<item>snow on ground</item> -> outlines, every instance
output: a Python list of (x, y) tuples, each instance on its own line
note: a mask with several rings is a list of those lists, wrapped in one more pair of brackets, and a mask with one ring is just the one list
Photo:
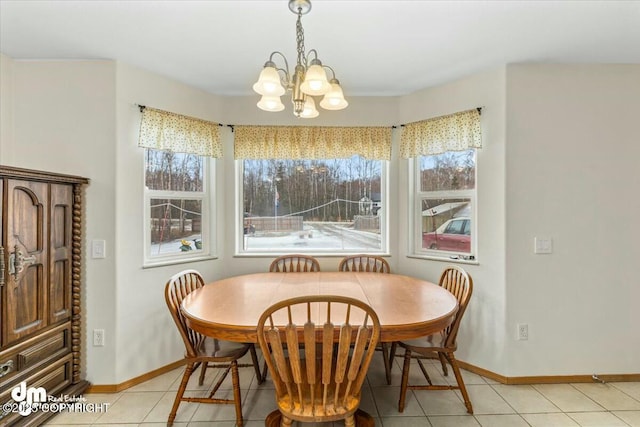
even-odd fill
[[(338, 250), (369, 251), (379, 251), (381, 247), (381, 237), (379, 233), (364, 231), (354, 230), (344, 223), (314, 222), (305, 222), (304, 231), (288, 232), (257, 232), (252, 235), (244, 235), (244, 248), (248, 251), (259, 251), (263, 249), (269, 249), (294, 252), (299, 251), (307, 251), (316, 249), (322, 251)], [(151, 255), (164, 255), (181, 252), (181, 238), (174, 241), (151, 245)], [(191, 243), (192, 252), (196, 251), (194, 239), (201, 240), (201, 234), (194, 234), (183, 239)]]
[(273, 232), (266, 234), (257, 233), (253, 235), (244, 235), (245, 250), (273, 249), (294, 251), (303, 249), (308, 250), (312, 249), (325, 250), (355, 250), (364, 251), (381, 250), (381, 239), (380, 234), (366, 231), (356, 231), (341, 223), (312, 223), (306, 222), (303, 232), (285, 232), (279, 233)]
[[(163, 255), (183, 252), (180, 248), (182, 246), (181, 239), (177, 239), (172, 241), (167, 242), (163, 242), (159, 244), (151, 244), (151, 255)], [(201, 234), (195, 234), (184, 238), (186, 241), (190, 242), (190, 247), (193, 249), (190, 252), (198, 251), (195, 246), (194, 240), (201, 240)]]

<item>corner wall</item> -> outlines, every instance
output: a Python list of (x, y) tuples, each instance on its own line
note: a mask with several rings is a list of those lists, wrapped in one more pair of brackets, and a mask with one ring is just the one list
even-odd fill
[[(118, 321), (116, 306), (116, 264), (114, 245), (116, 205), (115, 200), (115, 63), (108, 61), (15, 61), (2, 56), (2, 145), (0, 149), (3, 164), (25, 168), (77, 175), (89, 178), (90, 182), (85, 191), (85, 210), (83, 258), (84, 262), (82, 314), (85, 320), (82, 345), (85, 350), (87, 379), (93, 383), (106, 384), (115, 382), (116, 357), (115, 346), (117, 339), (115, 326)], [(107, 257), (103, 259), (90, 259), (89, 242), (94, 239), (107, 239)], [(105, 329), (106, 347), (90, 347), (87, 341), (88, 331), (99, 327)], [(6, 101), (5, 94), (10, 94), (11, 101)], [(3, 111), (10, 102), (10, 111)], [(6, 86), (7, 72), (10, 85)]]
[(9, 151), (9, 147), (12, 146), (13, 136), (13, 60), (9, 57), (0, 53), (0, 164), (7, 164), (13, 156)]
[[(507, 232), (506, 262), (507, 270), (507, 335), (515, 337), (516, 323), (529, 323), (529, 341), (508, 340), (506, 350), (508, 357), (503, 373), (508, 376), (543, 375), (640, 373), (640, 311), (637, 307), (640, 296), (636, 267), (640, 256), (638, 213), (640, 209), (638, 163), (640, 152), (638, 121), (640, 117), (640, 65), (514, 65), (507, 68), (507, 174), (506, 178)], [(553, 254), (536, 256), (533, 251), (535, 236), (552, 237)]]
[[(483, 147), (477, 151), (477, 180), (478, 250), (476, 264), (461, 264), (474, 279), (474, 291), (458, 336), (457, 358), (473, 365), (501, 374), (505, 372), (507, 356), (504, 350), (509, 337), (506, 333), (505, 315), (507, 306), (505, 272), (505, 151), (506, 71), (504, 67), (402, 97), (400, 103), (399, 116), (402, 123), (413, 122), (475, 108), (482, 107), (481, 119), (483, 134)], [(396, 271), (437, 282), (442, 271), (449, 263), (445, 260), (430, 260), (410, 258), (408, 227), (410, 211), (413, 207), (409, 179), (409, 160), (398, 159), (399, 176), (394, 189), (400, 194), (398, 218), (396, 222), (397, 246), (393, 249), (398, 259)]]
[[(144, 226), (144, 149), (137, 146), (141, 114), (136, 104), (147, 106), (212, 121), (219, 122), (221, 103), (218, 97), (190, 87), (175, 81), (123, 63), (117, 63), (116, 105), (117, 121), (116, 160), (115, 164), (117, 209), (115, 213), (116, 223), (117, 295), (116, 307), (118, 322), (116, 341), (118, 361), (116, 368), (116, 383), (121, 383), (181, 359), (184, 354), (184, 345), (167, 308), (164, 297), (164, 286), (169, 277), (187, 268), (198, 269), (206, 280), (213, 280), (220, 277), (221, 264), (219, 259), (147, 268), (143, 268)], [(219, 232), (223, 224), (221, 217), (225, 213), (217, 202), (215, 216)], [(216, 181), (223, 178), (221, 174), (220, 160), (216, 160)], [(217, 242), (218, 252), (223, 243)]]

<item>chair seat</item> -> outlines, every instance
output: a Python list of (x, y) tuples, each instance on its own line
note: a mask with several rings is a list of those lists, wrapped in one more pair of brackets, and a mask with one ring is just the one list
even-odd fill
[(443, 352), (450, 351), (453, 349), (445, 347), (446, 335), (442, 333), (437, 333), (432, 335), (412, 340), (408, 340), (399, 342), (399, 345), (404, 348), (418, 353), (427, 352)]
[(198, 351), (198, 355), (201, 357), (215, 357), (218, 362), (222, 362), (236, 360), (241, 357), (249, 351), (251, 344), (232, 342), (230, 341), (218, 340), (207, 337)]
[[(345, 415), (352, 414), (358, 409), (360, 402), (360, 396), (350, 396), (344, 401), (339, 401), (334, 405), (335, 384), (329, 384), (327, 388), (327, 405), (323, 405), (323, 398), (324, 388), (322, 382), (322, 364), (320, 358), (316, 364), (319, 368), (316, 372), (316, 379), (314, 387), (314, 395), (312, 401), (311, 390), (306, 375), (303, 374), (301, 389), (302, 397), (302, 405), (296, 400), (293, 404), (289, 396), (278, 397), (277, 402), (278, 408), (285, 416), (294, 420), (303, 421), (308, 421), (316, 417), (320, 418), (324, 421), (340, 420), (345, 418)], [(301, 373), (306, 372), (306, 364), (304, 360), (301, 360)], [(346, 386), (347, 378), (341, 388)]]

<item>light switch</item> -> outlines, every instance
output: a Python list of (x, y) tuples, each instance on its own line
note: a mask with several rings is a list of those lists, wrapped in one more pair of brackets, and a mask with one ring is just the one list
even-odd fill
[(93, 240), (92, 243), (92, 258), (96, 259), (99, 258), (105, 258), (106, 256), (106, 241), (104, 240)]
[(553, 251), (553, 245), (551, 237), (534, 237), (534, 254), (551, 254)]

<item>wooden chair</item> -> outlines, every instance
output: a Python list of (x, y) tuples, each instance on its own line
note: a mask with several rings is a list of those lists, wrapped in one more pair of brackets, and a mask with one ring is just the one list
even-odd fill
[(344, 257), (340, 262), (338, 268), (339, 271), (351, 271), (370, 272), (391, 273), (389, 264), (384, 258), (377, 256), (361, 254), (362, 255), (356, 255)]
[[(362, 254), (357, 255), (347, 256), (340, 261), (338, 268), (339, 271), (373, 272), (384, 273), (390, 274), (391, 272), (389, 264), (384, 258), (377, 256)], [(382, 351), (385, 369), (386, 381), (389, 386), (391, 383), (391, 378), (392, 362), (389, 356), (390, 352), (388, 343), (378, 343), (378, 350)]]
[[(415, 340), (398, 342), (405, 350), (399, 405), (399, 411), (403, 413), (407, 389), (420, 390), (443, 390), (460, 389), (468, 413), (472, 415), (473, 409), (459, 367), (454, 355), (457, 346), (456, 339), (460, 323), (472, 294), (473, 286), (472, 278), (461, 268), (456, 266), (452, 266), (445, 269), (441, 275), (439, 284), (453, 294), (458, 299), (459, 307), (454, 320), (446, 329), (439, 333)], [(421, 359), (440, 359), (444, 375), (448, 375), (446, 361), (451, 365), (457, 382), (457, 386), (441, 385), (434, 385), (429, 377)], [(408, 381), (411, 358), (417, 359), (418, 364), (429, 385), (409, 385)], [(396, 343), (391, 347), (391, 358), (395, 357)]]
[[(189, 402), (224, 404), (235, 404), (237, 426), (242, 427), (243, 423), (238, 371), (238, 367), (254, 367), (259, 383), (265, 379), (260, 371), (256, 351), (254, 345), (224, 341), (209, 338), (189, 328), (181, 312), (180, 307), (182, 300), (190, 293), (204, 285), (204, 281), (201, 275), (195, 270), (185, 270), (171, 277), (165, 287), (165, 300), (186, 347), (184, 359), (186, 366), (173, 406), (169, 415), (167, 425), (172, 426), (180, 403), (184, 401)], [(224, 368), (223, 373), (207, 397), (184, 397), (184, 393), (190, 377), (199, 365), (203, 365), (198, 382), (202, 386), (207, 367), (216, 368)], [(234, 399), (222, 399), (213, 397), (230, 371), (231, 371)], [(238, 359), (244, 356), (249, 350), (254, 364), (238, 364)]]
[(270, 264), (269, 272), (313, 272), (320, 271), (320, 266), (318, 260), (311, 256), (299, 254), (289, 254), (277, 258)]
[(374, 309), (359, 300), (346, 297), (325, 295), (312, 295), (293, 298), (271, 305), (260, 317), (257, 330), (259, 345), (266, 357), (269, 370), (274, 381), (278, 410), (268, 416), (265, 425), (288, 427), (295, 421), (304, 422), (323, 422), (344, 420), (347, 427), (355, 427), (355, 415), (360, 403), (361, 389), (380, 334), (380, 324)]

